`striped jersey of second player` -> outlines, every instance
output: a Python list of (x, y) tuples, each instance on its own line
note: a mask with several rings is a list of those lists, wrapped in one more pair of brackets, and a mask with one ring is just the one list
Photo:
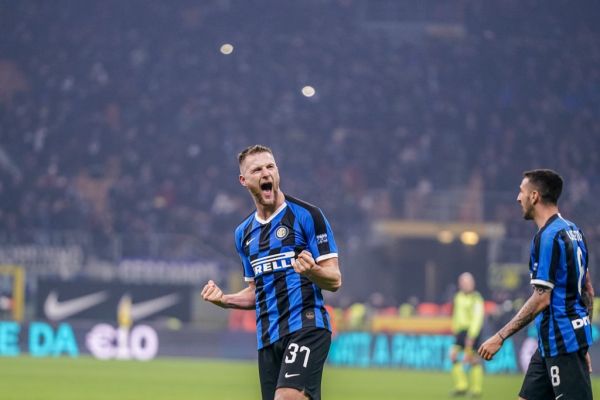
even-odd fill
[(262, 220), (254, 213), (249, 216), (236, 228), (235, 235), (236, 247), (242, 261), (246, 281), (254, 281), (256, 288), (256, 314), (258, 349), (268, 346), (286, 335), (306, 327), (321, 328), (331, 330), (329, 316), (325, 308), (321, 289), (307, 278), (295, 272), (292, 266), (292, 260), (305, 249), (311, 253), (316, 262), (337, 256), (337, 248), (330, 225), (320, 209), (302, 201), (286, 195), (284, 204), (267, 220)]
[(539, 349), (542, 356), (554, 356), (571, 353), (588, 347), (592, 342), (592, 333), (587, 308), (582, 301), (581, 292), (585, 285), (588, 262), (588, 252), (584, 236), (580, 229), (573, 223), (562, 218), (559, 214), (554, 214), (537, 233), (531, 243), (530, 270), (532, 284), (546, 286), (552, 288), (550, 306), (536, 317), (536, 326), (538, 331)]

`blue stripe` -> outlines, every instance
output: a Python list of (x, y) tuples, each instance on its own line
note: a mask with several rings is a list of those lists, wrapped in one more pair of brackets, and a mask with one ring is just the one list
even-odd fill
[(270, 342), (273, 343), (279, 339), (279, 324), (278, 326), (279, 312), (277, 306), (277, 300), (275, 291), (274, 280), (274, 274), (263, 274), (263, 289), (266, 293), (266, 297), (268, 316), (270, 323), (269, 332)]
[(557, 347), (555, 330), (553, 314), (551, 312), (550, 316), (551, 314), (549, 321), (549, 339), (548, 337), (549, 342), (550, 356), (556, 356), (558, 352)]
[(588, 346), (589, 346), (593, 343), (592, 332), (591, 324), (583, 327), (586, 335), (586, 338)]
[(315, 316), (315, 321), (316, 327), (323, 328), (325, 327), (323, 320), (321, 311), (321, 307), (323, 304), (322, 296), (320, 300), (318, 294), (319, 288), (313, 283), (312, 285), (315, 296), (315, 306), (314, 310)]
[(300, 275), (290, 268), (286, 272), (286, 282), (288, 291), (290, 316), (288, 321), (289, 323), (289, 331), (292, 332), (301, 329), (302, 325), (301, 315), (302, 303), (301, 289), (300, 288), (301, 284)]

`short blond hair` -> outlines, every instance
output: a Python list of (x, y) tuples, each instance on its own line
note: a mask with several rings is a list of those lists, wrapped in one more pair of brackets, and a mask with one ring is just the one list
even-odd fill
[(246, 148), (238, 154), (238, 162), (240, 166), (248, 155), (266, 152), (271, 154), (272, 156), (273, 154), (272, 150), (268, 147), (263, 145), (257, 144), (250, 146)]

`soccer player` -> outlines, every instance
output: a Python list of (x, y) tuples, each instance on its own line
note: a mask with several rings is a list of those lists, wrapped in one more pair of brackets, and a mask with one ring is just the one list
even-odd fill
[(525, 400), (559, 399), (564, 400), (592, 400), (592, 394), (590, 377), (591, 365), (588, 349), (592, 342), (590, 319), (592, 312), (594, 293), (588, 273), (588, 251), (583, 233), (575, 224), (563, 218), (559, 213), (557, 203), (563, 187), (563, 180), (555, 171), (540, 169), (525, 172), (517, 199), (521, 206), (525, 220), (533, 220), (539, 229), (531, 244), (530, 271), (533, 293), (516, 315), (502, 328), (479, 347), (479, 355), (489, 361), (499, 350), (506, 339), (527, 325), (535, 318), (538, 335), (538, 348), (532, 357), (519, 396)]
[[(475, 354), (473, 349), (479, 346), (480, 335), (484, 319), (484, 301), (482, 297), (475, 289), (475, 281), (472, 273), (464, 272), (459, 277), (458, 282), (459, 290), (454, 299), (453, 306), (452, 329), (455, 336), (455, 343), (451, 350), (450, 357), (453, 364), (452, 369), (452, 375), (454, 386), (453, 396), (459, 396), (466, 395), (468, 390), (470, 396), (476, 398), (482, 396), (483, 370), (479, 357)], [(470, 364), (470, 387), (462, 363)], [(458, 356), (462, 350), (464, 353), (463, 361), (459, 360)]]
[(285, 194), (280, 189), (280, 176), (272, 151), (267, 146), (255, 145), (244, 149), (238, 157), (240, 171), (239, 180), (242, 186), (247, 187), (254, 201), (257, 210), (247, 217), (235, 230), (235, 244), (242, 261), (245, 280), (249, 283), (246, 288), (234, 294), (225, 294), (212, 280), (204, 287), (201, 294), (203, 299), (224, 308), (256, 309), (259, 373), (263, 400), (273, 400), (320, 399), (321, 378), (324, 364), (329, 351), (331, 340), (330, 318), (325, 308), (321, 290), (337, 291), (341, 285), (341, 275), (338, 264), (337, 248), (331, 227), (319, 208)]

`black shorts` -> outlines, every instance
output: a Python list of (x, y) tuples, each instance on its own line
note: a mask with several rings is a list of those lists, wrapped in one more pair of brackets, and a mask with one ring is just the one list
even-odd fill
[[(465, 348), (465, 344), (467, 337), (467, 331), (459, 331), (455, 336), (454, 345), (459, 347), (463, 349)], [(480, 336), (482, 335), (479, 335), (475, 338), (473, 346), (473, 350), (477, 351), (480, 345)]]
[(317, 400), (321, 399), (321, 381), (324, 364), (328, 354), (331, 342), (331, 334), (328, 330), (310, 327), (299, 330), (288, 335), (273, 344), (259, 350), (258, 355), (260, 381), (263, 400), (274, 400), (275, 390), (282, 387), (294, 388), (302, 391), (312, 399)]
[(572, 353), (551, 357), (542, 358), (538, 350), (535, 352), (531, 359), (519, 396), (527, 400), (544, 400), (549, 399), (572, 400), (592, 400), (592, 392), (590, 376), (586, 360), (587, 349)]

